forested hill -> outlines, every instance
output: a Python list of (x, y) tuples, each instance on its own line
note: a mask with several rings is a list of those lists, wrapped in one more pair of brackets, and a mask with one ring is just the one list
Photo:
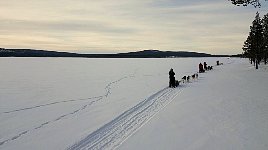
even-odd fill
[(127, 56), (136, 57), (140, 57), (151, 58), (149, 57), (155, 58), (172, 57), (209, 57), (213, 56), (211, 54), (201, 53), (194, 52), (180, 51), (168, 51), (152, 50), (145, 50), (141, 51), (133, 52), (124, 53), (120, 53), (117, 55)]
[(145, 50), (141, 51), (124, 53), (112, 54), (83, 54), (75, 53), (63, 52), (51, 51), (43, 50), (23, 49), (10, 49), (0, 48), (0, 57), (74, 57), (95, 58), (157, 58), (178, 57), (229, 57), (229, 55), (214, 55), (203, 53), (192, 52), (182, 51), (169, 51), (149, 50)]

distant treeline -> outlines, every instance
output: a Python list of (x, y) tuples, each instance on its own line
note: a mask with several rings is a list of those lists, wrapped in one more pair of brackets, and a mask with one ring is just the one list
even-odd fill
[(214, 55), (203, 53), (180, 51), (174, 52), (176, 51), (169, 51), (149, 50), (145, 50), (141, 51), (124, 53), (112, 54), (82, 54), (76, 53), (62, 52), (52, 51), (42, 50), (22, 49), (10, 49), (0, 48), (0, 57), (73, 57), (94, 58), (162, 58), (183, 57), (232, 57), (229, 55)]

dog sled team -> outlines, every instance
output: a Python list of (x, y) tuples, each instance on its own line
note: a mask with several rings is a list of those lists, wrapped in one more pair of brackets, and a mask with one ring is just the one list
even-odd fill
[(191, 77), (193, 79), (198, 78), (198, 73), (196, 73), (190, 76), (186, 76), (182, 77), (183, 78), (179, 81), (175, 79), (175, 74), (172, 68), (171, 68), (169, 72), (169, 80), (170, 78), (169, 83), (169, 87), (174, 88), (178, 86), (180, 86), (178, 85), (182, 82), (185, 83), (186, 81), (189, 82)]
[[(201, 62), (199, 65), (199, 73), (204, 73), (206, 71), (214, 69), (213, 68), (213, 66), (208, 66), (206, 62), (205, 61), (203, 66)], [(218, 61), (217, 62), (218, 64)]]
[[(185, 76), (184, 75), (180, 81), (179, 81), (175, 79), (175, 73), (172, 68), (171, 68), (169, 72), (169, 87), (174, 88), (178, 86), (179, 86), (179, 85), (182, 81), (183, 83), (191, 81), (189, 80), (192, 79), (197, 79), (198, 77), (198, 73), (196, 73), (190, 76), (191, 75)], [(204, 62), (204, 66), (201, 62), (199, 65), (199, 73), (204, 73), (205, 71), (212, 70), (213, 68), (213, 66), (208, 66), (206, 62)], [(220, 61), (217, 61), (216, 63), (217, 65), (221, 65), (223, 64), (218, 62)]]

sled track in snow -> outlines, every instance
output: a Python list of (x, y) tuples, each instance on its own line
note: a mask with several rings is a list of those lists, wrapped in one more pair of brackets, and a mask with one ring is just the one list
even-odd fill
[[(91, 100), (90, 102), (73, 111), (62, 115), (55, 118), (55, 119), (48, 121), (45, 122), (31, 129), (26, 130), (22, 131), (14, 136), (2, 141), (0, 141), (0, 146), (13, 141), (27, 134), (36, 130), (38, 130), (52, 123), (59, 121), (64, 118), (74, 115), (79, 112), (96, 103), (99, 101), (103, 100), (103, 99), (108, 97), (111, 94), (112, 86), (125, 79), (132, 77), (134, 77), (134, 75), (128, 75), (130, 76), (126, 76), (119, 79), (111, 82), (105, 87), (105, 91), (107, 91), (101, 96), (93, 97), (89, 98), (72, 100), (60, 101), (52, 103), (45, 104), (31, 107), (23, 108), (15, 110), (4, 112), (5, 114), (22, 111), (29, 110), (41, 107), (68, 102), (78, 101)], [(92, 100), (93, 99), (95, 100)]]
[(70, 102), (83, 101), (89, 101), (89, 100), (101, 98), (103, 96), (98, 96), (96, 97), (92, 97), (86, 98), (76, 99), (66, 100), (54, 102), (49, 103), (45, 104), (38, 105), (29, 107), (21, 108), (9, 111), (6, 111), (2, 113), (5, 114), (16, 112), (27, 110), (38, 108), (52, 105), (64, 103)]
[(109, 94), (111, 94), (111, 86), (116, 83), (121, 81), (122, 80), (130, 77), (134, 77), (134, 75), (128, 75), (130, 76), (126, 76), (121, 78), (106, 85), (105, 89), (106, 91), (104, 95), (91, 97), (86, 98), (74, 99), (58, 101), (44, 104), (33, 106), (21, 108), (13, 110), (2, 112), (2, 114), (6, 114), (11, 113), (22, 111), (29, 110), (42, 107), (54, 105), (64, 103), (73, 102), (82, 101), (86, 101), (93, 100), (94, 103), (95, 100), (93, 99), (98, 99), (102, 98), (101, 99), (105, 97), (108, 97)]
[(113, 149), (117, 147), (140, 128), (154, 116), (158, 112), (171, 102), (178, 94), (180, 88), (165, 88), (152, 95), (138, 104), (130, 109), (126, 111), (116, 118), (110, 122), (106, 124), (83, 139), (75, 144), (68, 148), (68, 150), (86, 150)]

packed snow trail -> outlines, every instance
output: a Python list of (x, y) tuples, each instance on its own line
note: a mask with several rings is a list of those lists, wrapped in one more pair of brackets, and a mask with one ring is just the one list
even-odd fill
[[(235, 59), (235, 63), (223, 63), (228, 65), (216, 67), (214, 71), (207, 73), (201, 75), (203, 81), (188, 87), (182, 92), (162, 111), (136, 133), (125, 142), (118, 147), (118, 150), (127, 150), (148, 149), (161, 150), (165, 149), (174, 150), (213, 150), (217, 149), (224, 150), (266, 150), (268, 146), (267, 142), (268, 136), (268, 103), (267, 99), (268, 95), (267, 91), (268, 89), (267, 85), (268, 81), (267, 71), (259, 70), (255, 70), (253, 65), (248, 64), (248, 59)], [(262, 67), (268, 68), (267, 65)]]
[(179, 92), (181, 88), (165, 88), (152, 95), (135, 106), (130, 109), (126, 111), (116, 118), (110, 122), (106, 124), (83, 139), (75, 144), (68, 148), (68, 150), (75, 150), (80, 149), (78, 150), (91, 149), (113, 149), (120, 145), (121, 143), (134, 133), (140, 128), (148, 121), (158, 112), (171, 102), (175, 98)]

